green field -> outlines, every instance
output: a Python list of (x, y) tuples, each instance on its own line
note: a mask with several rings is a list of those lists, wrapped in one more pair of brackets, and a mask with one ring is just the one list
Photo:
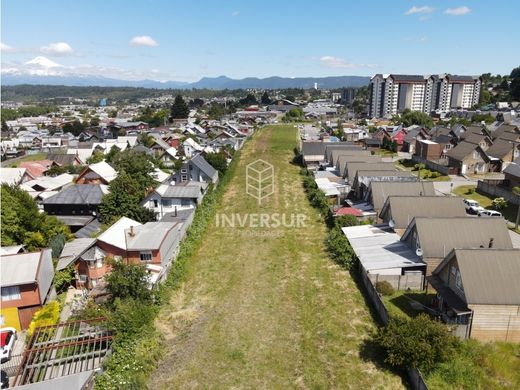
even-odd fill
[[(297, 141), (297, 132), (293, 126), (272, 126), (259, 131), (242, 151), (238, 168), (228, 187), (217, 212), (219, 216), (246, 215), (253, 213), (303, 214), (306, 219), (304, 227), (265, 228), (218, 226), (215, 220), (207, 230), (201, 246), (188, 262), (188, 273), (184, 283), (161, 312), (156, 323), (164, 338), (165, 354), (149, 382), (150, 389), (200, 388), (323, 389), (329, 388), (346, 389), (391, 389), (404, 387), (402, 377), (377, 365), (362, 352), (364, 341), (375, 326), (363, 298), (351, 276), (328, 258), (324, 244), (327, 234), (323, 220), (309, 204), (303, 191), (298, 166), (290, 164)], [(261, 203), (246, 194), (246, 165), (260, 158), (274, 166), (274, 193)]]

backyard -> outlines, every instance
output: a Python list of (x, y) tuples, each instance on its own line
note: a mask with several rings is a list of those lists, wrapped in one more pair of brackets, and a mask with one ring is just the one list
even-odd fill
[[(297, 143), (297, 130), (292, 126), (271, 126), (260, 130), (242, 151), (238, 167), (217, 210), (217, 217), (206, 232), (201, 245), (189, 260), (186, 279), (160, 313), (156, 324), (162, 335), (165, 353), (149, 382), (150, 388), (373, 388), (388, 389), (405, 387), (400, 376), (366, 357), (359, 351), (375, 325), (363, 297), (349, 273), (330, 260), (325, 250), (326, 228), (318, 212), (310, 206), (302, 188), (300, 168), (290, 163)], [(246, 194), (246, 166), (260, 158), (274, 166), (274, 193), (260, 201)], [(249, 221), (264, 214), (285, 218), (286, 226), (292, 215), (301, 215), (305, 224), (289, 226), (254, 227), (248, 223), (243, 226), (222, 225), (222, 216)]]

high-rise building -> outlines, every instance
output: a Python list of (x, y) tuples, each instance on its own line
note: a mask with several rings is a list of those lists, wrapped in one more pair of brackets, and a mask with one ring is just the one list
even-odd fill
[(354, 88), (344, 88), (341, 93), (341, 97), (342, 103), (348, 105), (352, 105), (353, 102), (356, 95), (356, 89)]
[(369, 113), (371, 117), (390, 117), (407, 109), (429, 113), (433, 111), (447, 112), (452, 109), (463, 108), (467, 109), (478, 103), (480, 94), (481, 78), (477, 76), (437, 75), (426, 76), (418, 75), (390, 75), (377, 74), (371, 79), (370, 88), (370, 106)]

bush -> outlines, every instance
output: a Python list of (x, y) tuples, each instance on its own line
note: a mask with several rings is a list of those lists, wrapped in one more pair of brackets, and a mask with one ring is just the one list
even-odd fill
[(475, 193), (475, 188), (469, 188), (466, 192), (466, 194), (470, 195), (474, 193)]
[(431, 178), (437, 178), (441, 176), (441, 174), (440, 173), (435, 171), (436, 172), (431, 172), (430, 177)]
[(27, 332), (29, 338), (33, 333), (36, 328), (45, 326), (54, 325), (59, 322), (60, 312), (60, 304), (56, 301), (51, 301), (42, 308), (35, 313), (32, 319)]
[(387, 281), (378, 281), (375, 286), (377, 291), (378, 292), (382, 295), (385, 296), (389, 296), (395, 294), (395, 290), (393, 286)]
[(508, 202), (502, 197), (498, 197), (498, 198), (493, 199), (492, 204), (492, 208), (495, 210), (502, 210), (508, 206)]
[(142, 302), (151, 302), (152, 296), (149, 286), (149, 274), (145, 266), (141, 264), (126, 264), (121, 261), (108, 260), (112, 268), (110, 273), (105, 278), (107, 285), (107, 290), (111, 296), (111, 301), (118, 299), (124, 299), (129, 298), (138, 300)]
[(448, 331), (447, 327), (440, 323), (433, 321), (425, 314), (421, 314), (414, 318), (398, 317), (392, 317), (386, 327), (381, 327), (373, 339), (379, 347), (381, 347), (385, 354), (385, 362), (394, 367), (401, 369), (406, 369), (412, 367), (416, 367), (425, 373), (429, 372), (441, 363), (449, 361), (454, 355), (460, 345), (460, 341)]

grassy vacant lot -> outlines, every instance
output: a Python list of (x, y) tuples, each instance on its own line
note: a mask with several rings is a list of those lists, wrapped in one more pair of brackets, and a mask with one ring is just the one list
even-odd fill
[(44, 153), (40, 152), (41, 153), (30, 154), (32, 155), (26, 155), (22, 157), (12, 159), (3, 161), (2, 163), (2, 167), (18, 167), (20, 163), (24, 162), (37, 161), (45, 159), (48, 153)]
[[(305, 215), (306, 225), (300, 228), (281, 227), (277, 228), (223, 227), (214, 222), (208, 229), (202, 245), (190, 261), (186, 281), (159, 315), (157, 326), (164, 336), (166, 353), (149, 383), (149, 388), (251, 388), (274, 389), (377, 388), (381, 389), (404, 388), (401, 377), (362, 357), (361, 346), (374, 325), (363, 298), (349, 274), (331, 261), (325, 251), (326, 228), (316, 210), (310, 207), (303, 191), (298, 167), (290, 164), (297, 141), (297, 132), (293, 126), (273, 126), (262, 129), (244, 148), (239, 166), (223, 198), (218, 214), (283, 213)], [(257, 200), (245, 194), (246, 165), (260, 158), (274, 165), (275, 192), (259, 205)]]

